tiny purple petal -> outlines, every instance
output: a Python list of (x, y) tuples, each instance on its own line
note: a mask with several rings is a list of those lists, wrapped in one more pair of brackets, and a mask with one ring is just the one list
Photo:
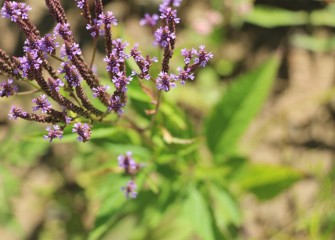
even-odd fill
[(160, 17), (162, 19), (166, 19), (168, 23), (171, 22), (173, 22), (177, 24), (180, 22), (180, 18), (177, 18), (177, 10), (172, 10), (172, 8), (168, 7), (162, 12), (162, 13)]
[(117, 89), (118, 90), (124, 92), (128, 91), (127, 90), (127, 85), (131, 82), (132, 78), (131, 76), (127, 77), (126, 76), (123, 72), (119, 72), (113, 77), (112, 81)]
[(155, 42), (156, 46), (158, 44), (162, 46), (163, 47), (167, 47), (169, 43), (172, 40), (176, 38), (175, 35), (175, 33), (170, 31), (168, 26), (164, 26), (166, 27), (162, 27), (158, 28), (154, 34), (155, 38)]
[(24, 19), (28, 19), (28, 11), (32, 10), (30, 9), (32, 8), (28, 5), (24, 3), (18, 3), (14, 1), (6, 1), (1, 9), (0, 13), (3, 18), (7, 18), (14, 22), (16, 22), (18, 18)]
[(99, 25), (100, 25), (104, 24), (106, 28), (110, 29), (112, 24), (113, 25), (117, 26), (115, 25), (117, 25), (117, 20), (113, 14), (113, 12), (109, 11), (106, 13), (101, 13), (99, 16), (99, 21), (98, 19)]
[(27, 112), (23, 112), (21, 108), (16, 106), (12, 106), (12, 107), (8, 115), (10, 120), (15, 120), (19, 117), (23, 117), (27, 116), (28, 113)]
[(137, 187), (136, 183), (132, 180), (130, 180), (125, 187), (123, 187), (120, 189), (124, 192), (127, 199), (132, 198), (133, 198), (133, 199), (137, 197), (137, 193), (136, 191)]
[(51, 127), (47, 127), (46, 129), (48, 132), (48, 134), (46, 135), (44, 135), (44, 139), (49, 139), (50, 144), (51, 143), (53, 139), (57, 138), (62, 139), (63, 135), (63, 132), (58, 125), (54, 125), (53, 128), (53, 130)]
[(115, 96), (113, 95), (110, 99), (110, 104), (108, 108), (108, 111), (113, 111), (117, 113), (119, 115), (121, 115), (123, 112), (122, 108), (126, 105), (125, 104), (121, 99), (120, 96)]
[(52, 107), (50, 103), (47, 98), (47, 97), (48, 96), (44, 95), (44, 94), (37, 98), (35, 98), (31, 101), (33, 102), (37, 105), (33, 107), (33, 111), (37, 111), (37, 110), (41, 109), (42, 113), (47, 113)]
[(83, 9), (84, 8), (85, 0), (75, 0), (77, 3), (77, 7), (81, 9)]
[(159, 16), (156, 14), (151, 15), (147, 13), (146, 13), (142, 19), (140, 21), (140, 25), (143, 26), (145, 25), (153, 27), (156, 26), (157, 23), (159, 19)]
[(156, 83), (157, 89), (166, 91), (166, 92), (170, 90), (172, 88), (176, 87), (176, 85), (174, 81), (176, 80), (176, 76), (172, 74), (169, 75), (168, 73), (164, 72), (160, 72), (156, 80)]
[(13, 79), (9, 78), (8, 80), (1, 83), (0, 84), (0, 97), (8, 97), (13, 95), (18, 91), (18, 87), (17, 86), (13, 84)]
[(99, 86), (96, 88), (94, 88), (92, 89), (93, 93), (93, 97), (96, 98), (97, 98), (104, 95), (110, 87), (107, 85), (105, 86)]
[(76, 132), (78, 135), (77, 140), (80, 142), (86, 142), (90, 139), (91, 135), (91, 126), (86, 123), (83, 124), (79, 122), (80, 123), (75, 123), (73, 128), (72, 131), (72, 132)]
[(179, 75), (177, 77), (181, 82), (182, 85), (184, 85), (187, 79), (194, 80), (195, 76), (194, 78), (194, 73), (192, 73), (190, 68), (189, 68), (185, 70), (179, 67), (177, 70), (179, 71)]
[(58, 23), (55, 27), (53, 33), (55, 37), (58, 35), (59, 35), (63, 38), (65, 38), (65, 39), (69, 37), (72, 33), (70, 29), (70, 25), (69, 23), (65, 23), (65, 24)]
[(126, 172), (130, 172), (131, 170), (135, 170), (137, 169), (137, 165), (133, 158), (132, 157), (132, 153), (130, 152), (128, 152), (124, 155), (119, 155), (118, 158), (118, 163), (120, 167), (125, 169)]
[(50, 34), (46, 34), (45, 36), (38, 41), (38, 46), (40, 50), (46, 53), (48, 53), (54, 55), (56, 51), (56, 47), (57, 49), (59, 47), (59, 43), (54, 41), (57, 39)]
[(205, 46), (203, 45), (202, 44), (199, 48), (199, 49), (196, 54), (197, 57), (196, 57), (194, 61), (195, 63), (201, 65), (199, 66), (205, 67), (210, 59), (214, 57), (214, 56), (210, 51), (209, 53), (205, 50)]

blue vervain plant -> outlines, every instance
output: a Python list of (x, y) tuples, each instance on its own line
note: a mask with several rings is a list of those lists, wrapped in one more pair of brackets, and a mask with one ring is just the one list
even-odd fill
[[(176, 24), (180, 23), (176, 9), (180, 4), (181, 0), (164, 0), (159, 9), (160, 15), (147, 15), (140, 21), (141, 25), (147, 25), (154, 30), (155, 45), (162, 49), (163, 55), (159, 64), (157, 56), (142, 55), (137, 44), (127, 53), (125, 49), (129, 45), (125, 39), (114, 39), (112, 30), (118, 23), (112, 11), (104, 11), (102, 0), (94, 0), (94, 14), (90, 12), (91, 7), (88, 0), (75, 0), (87, 22), (86, 29), (90, 32), (94, 45), (93, 53), (95, 53), (98, 39), (104, 38), (106, 56), (103, 60), (106, 64), (106, 69), (113, 87), (103, 84), (93, 70), (94, 54), (90, 62), (85, 61), (82, 51), (73, 34), (60, 0), (45, 0), (50, 13), (54, 18), (56, 22), (53, 33), (42, 36), (36, 26), (30, 21), (28, 13), (31, 9), (27, 4), (6, 0), (1, 10), (1, 16), (15, 22), (26, 37), (23, 48), (24, 55), (20, 57), (10, 56), (2, 49), (0, 49), (0, 73), (10, 78), (0, 84), (0, 97), (8, 97), (23, 94), (16, 85), (16, 81), (26, 82), (35, 88), (42, 95), (32, 100), (35, 105), (32, 110), (35, 112), (39, 111), (43, 114), (30, 113), (17, 106), (12, 107), (9, 114), (10, 119), (20, 118), (30, 121), (53, 124), (46, 128), (47, 132), (43, 137), (51, 142), (55, 139), (63, 137), (63, 130), (72, 125), (72, 132), (78, 135), (77, 140), (84, 143), (90, 140), (94, 124), (98, 122), (108, 122), (109, 115), (113, 114), (117, 115), (117, 120), (121, 118), (128, 99), (127, 92), (129, 84), (133, 81), (139, 81), (142, 90), (152, 98), (155, 110), (150, 113), (153, 120), (146, 129), (152, 128), (160, 105), (162, 91), (169, 92), (179, 82), (184, 85), (186, 81), (194, 80), (194, 73), (198, 68), (206, 66), (214, 54), (206, 51), (204, 46), (200, 46), (198, 50), (194, 49), (189, 50), (183, 49), (181, 53), (184, 58), (184, 66), (177, 67), (178, 74), (171, 73), (170, 62), (175, 52), (176, 36)], [(124, 189), (127, 196), (135, 197), (136, 184), (132, 180)], [(128, 171), (132, 165), (130, 159), (121, 164), (129, 175), (134, 176), (135, 172)], [(134, 60), (139, 70), (129, 69), (126, 61), (130, 56)], [(104, 109), (99, 108), (88, 98), (88, 94), (98, 99), (104, 105)], [(150, 72), (152, 65), (156, 63), (162, 66), (157, 76)], [(59, 61), (59, 67), (50, 64), (50, 57)], [(151, 85), (142, 83), (147, 80)], [(128, 153), (124, 159), (130, 158)], [(85, 86), (90, 90), (87, 92)]]

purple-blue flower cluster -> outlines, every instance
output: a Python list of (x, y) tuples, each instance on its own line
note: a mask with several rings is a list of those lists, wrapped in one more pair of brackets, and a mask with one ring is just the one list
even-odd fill
[(78, 134), (78, 136), (77, 140), (80, 142), (87, 142), (91, 137), (91, 127), (90, 125), (86, 123), (83, 124), (79, 122), (77, 123), (75, 123), (73, 127), (72, 132), (74, 132)]
[(0, 97), (8, 97), (14, 95), (17, 91), (18, 93), (18, 88), (17, 86), (13, 84), (13, 79), (9, 78), (8, 80), (1, 83), (0, 84)]
[(137, 194), (136, 190), (137, 186), (134, 180), (136, 175), (138, 172), (143, 166), (143, 164), (139, 164), (133, 159), (132, 152), (128, 151), (125, 155), (119, 155), (118, 157), (118, 161), (119, 167), (123, 168), (125, 172), (125, 174), (130, 175), (132, 179), (126, 184), (126, 186), (121, 188), (121, 189), (125, 194), (127, 198), (136, 198)]
[(20, 19), (27, 19), (28, 17), (28, 11), (32, 10), (31, 9), (31, 7), (24, 3), (18, 3), (14, 1), (6, 1), (4, 4), (4, 5), (0, 12), (2, 17), (7, 18), (14, 22), (16, 22)]
[[(7, 18), (16, 23), (26, 37), (23, 47), (24, 54), (19, 57), (9, 56), (4, 50), (0, 49), (0, 73), (8, 76), (8, 80), (0, 83), (0, 97), (8, 97), (16, 94), (19, 90), (15, 83), (17, 81), (25, 81), (35, 87), (37, 91), (41, 93), (39, 97), (33, 98), (33, 113), (24, 112), (20, 107), (12, 106), (8, 117), (13, 120), (18, 118), (52, 125), (47, 128), (48, 134), (43, 137), (51, 142), (56, 138), (61, 139), (64, 129), (72, 124), (72, 132), (77, 133), (79, 142), (86, 142), (91, 138), (92, 128), (95, 122), (103, 122), (112, 113), (117, 119), (123, 115), (128, 99), (128, 87), (134, 81), (139, 81), (143, 92), (151, 97), (153, 104), (159, 105), (160, 91), (167, 92), (176, 87), (178, 82), (183, 85), (190, 80), (194, 80), (196, 70), (207, 65), (213, 54), (206, 51), (204, 45), (196, 49), (182, 49), (181, 54), (184, 58), (184, 65), (179, 67), (174, 71), (170, 69), (170, 62), (174, 56), (177, 37), (176, 26), (182, 21), (178, 16), (177, 7), (181, 6), (181, 0), (163, 0), (159, 7), (159, 14), (145, 14), (140, 24), (151, 28), (154, 40), (154, 44), (162, 50), (162, 57), (145, 55), (140, 51), (140, 47), (136, 44), (128, 49), (129, 43), (122, 38), (114, 38), (113, 28), (118, 22), (112, 11), (105, 11), (101, 0), (95, 0), (93, 4), (87, 0), (74, 0), (86, 22), (86, 27), (96, 45), (98, 38), (105, 41), (105, 54), (104, 60), (109, 78), (110, 84), (103, 83), (93, 70), (94, 56), (90, 62), (86, 62), (79, 44), (76, 40), (60, 0), (45, 0), (49, 12), (54, 18), (56, 22), (52, 32), (42, 36), (36, 26), (30, 21), (28, 13), (32, 8), (24, 3), (6, 0), (1, 9), (0, 13), (3, 18)], [(125, 64), (131, 59), (137, 65), (137, 69), (130, 69), (131, 64)], [(136, 164), (129, 160), (128, 174), (132, 169)], [(60, 63), (55, 67), (50, 58), (57, 59)], [(134, 189), (134, 183), (130, 183), (126, 190)], [(102, 103), (96, 106), (96, 100), (92, 102), (91, 96)], [(161, 58), (160, 64), (154, 72), (152, 68), (158, 63)]]

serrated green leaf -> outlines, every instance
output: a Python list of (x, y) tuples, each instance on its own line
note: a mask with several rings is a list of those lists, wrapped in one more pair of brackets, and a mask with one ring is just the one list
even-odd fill
[(266, 200), (272, 198), (276, 196), (289, 187), (304, 176), (301, 172), (289, 167), (261, 164), (247, 164), (244, 168), (234, 180), (238, 182), (239, 186), (243, 189), (251, 192), (256, 195), (259, 200)]
[(302, 25), (308, 23), (308, 13), (301, 11), (291, 11), (279, 8), (263, 6), (258, 5), (254, 7), (252, 11), (248, 14), (246, 16), (244, 20), (249, 23), (268, 28), (283, 26), (291, 26)]
[(252, 119), (256, 116), (267, 96), (270, 90), (280, 63), (278, 54), (276, 54), (266, 62), (249, 73), (238, 78), (227, 90), (222, 98), (213, 109), (206, 123), (205, 129), (206, 131), (207, 144), (212, 153), (217, 156), (226, 155), (234, 151), (239, 139), (247, 128)]
[(184, 203), (184, 213), (186, 218), (192, 226), (194, 230), (194, 232), (198, 234), (202, 239), (206, 240), (210, 240), (215, 239), (214, 235), (214, 230), (212, 224), (212, 220), (211, 216), (207, 202), (204, 198), (199, 190), (195, 186), (191, 186), (188, 193), (188, 197)]

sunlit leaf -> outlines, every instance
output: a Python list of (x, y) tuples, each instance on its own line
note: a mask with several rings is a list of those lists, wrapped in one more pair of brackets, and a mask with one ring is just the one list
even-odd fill
[(300, 179), (304, 177), (303, 173), (295, 169), (288, 167), (279, 166), (262, 164), (247, 164), (243, 169), (236, 178), (235, 180), (243, 189), (251, 192), (256, 195), (258, 199), (262, 200), (266, 200), (272, 198), (276, 196), (286, 189), (287, 189), (293, 184)]
[(188, 197), (184, 203), (185, 216), (193, 227), (195, 233), (199, 234), (200, 237), (205, 240), (210, 240), (215, 239), (214, 231), (212, 225), (212, 219), (209, 211), (209, 207), (207, 202), (204, 198), (199, 190), (191, 185), (188, 192)]
[(270, 7), (257, 5), (253, 9), (249, 14), (247, 14), (244, 20), (249, 23), (255, 24), (263, 27), (270, 28), (282, 26), (293, 26), (306, 24), (308, 21), (308, 16), (306, 12), (300, 11), (301, 12), (295, 11), (291, 11), (280, 8)]
[(205, 125), (206, 129), (207, 144), (212, 153), (218, 155), (224, 155), (233, 152), (236, 146), (238, 141), (248, 126), (251, 121), (256, 115), (262, 106), (270, 90), (280, 63), (278, 54), (276, 54), (265, 63), (245, 75), (242, 76), (232, 83), (232, 84), (222, 98), (213, 109)]
[(227, 230), (227, 229), (230, 224), (234, 224), (236, 226), (240, 225), (242, 220), (241, 210), (240, 209), (237, 202), (236, 201), (232, 195), (226, 190), (221, 188), (221, 189), (213, 185), (211, 185), (209, 189), (210, 189), (210, 193), (213, 200), (213, 210), (216, 221), (217, 224), (220, 229)]

